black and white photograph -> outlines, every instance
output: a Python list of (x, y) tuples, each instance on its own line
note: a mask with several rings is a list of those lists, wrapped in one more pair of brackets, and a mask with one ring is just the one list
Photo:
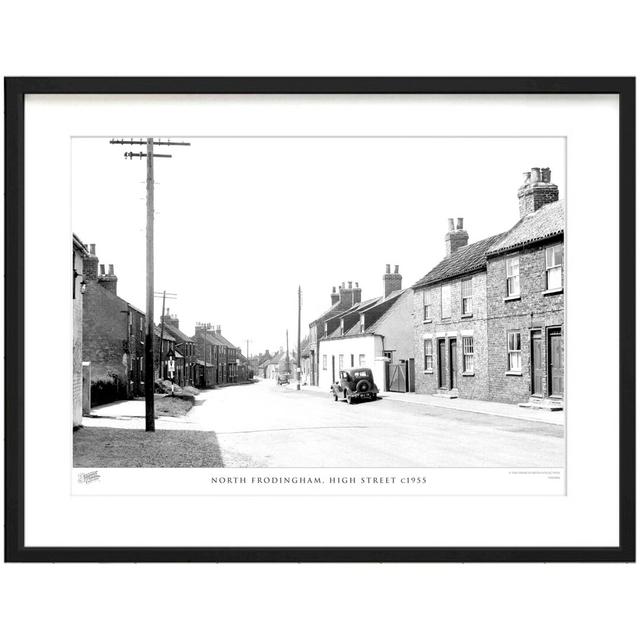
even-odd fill
[(565, 139), (561, 137), (113, 137), (79, 137), (72, 139), (73, 321), (73, 464), (76, 469), (123, 467), (262, 468), (355, 468), (400, 469), (457, 468), (565, 469), (565, 412), (567, 408), (565, 350)]

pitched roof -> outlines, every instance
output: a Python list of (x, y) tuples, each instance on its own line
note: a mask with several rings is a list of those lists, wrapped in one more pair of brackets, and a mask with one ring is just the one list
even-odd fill
[(544, 205), (537, 210), (523, 217), (506, 233), (502, 239), (491, 247), (488, 253), (494, 255), (503, 252), (550, 237), (558, 235), (564, 232), (565, 218), (565, 210), (564, 201), (561, 200)]
[(164, 327), (164, 331), (183, 343), (194, 342), (194, 339), (188, 336), (177, 327), (169, 322), (165, 322)]
[[(162, 336), (163, 339), (169, 341), (175, 342), (175, 338), (171, 335), (169, 334), (165, 331)], [(160, 327), (156, 326), (154, 327), (155, 335), (156, 337), (160, 338), (161, 334), (161, 330)]]
[(458, 249), (446, 257), (421, 279), (416, 282), (412, 287), (415, 288), (442, 281), (480, 270), (486, 267), (486, 255), (489, 249), (502, 240), (506, 233), (501, 233), (482, 240)]

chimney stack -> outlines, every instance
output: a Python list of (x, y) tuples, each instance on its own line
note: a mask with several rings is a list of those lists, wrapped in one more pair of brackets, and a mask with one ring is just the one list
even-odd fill
[(338, 303), (340, 297), (336, 290), (335, 286), (332, 287), (331, 298), (331, 304), (332, 306)]
[(450, 255), (462, 247), (467, 246), (469, 237), (468, 232), (463, 227), (463, 218), (457, 218), (457, 228), (454, 228), (454, 218), (448, 218), (448, 231), (445, 236), (445, 240), (446, 256)]
[(114, 265), (109, 263), (108, 268), (108, 273), (105, 273), (105, 265), (100, 263), (100, 274), (98, 278), (99, 284), (107, 290), (111, 292), (112, 294), (117, 295), (117, 283), (118, 279), (114, 272)]
[(541, 207), (549, 203), (557, 201), (559, 197), (558, 187), (551, 183), (551, 172), (550, 168), (542, 168), (534, 167), (529, 171), (524, 173), (524, 182), (518, 190), (519, 208), (521, 218), (536, 211)]
[(96, 244), (89, 244), (89, 255), (84, 257), (83, 262), (83, 278), (86, 282), (98, 280), (98, 269), (99, 259), (96, 255)]
[(402, 277), (399, 272), (399, 266), (395, 265), (394, 273), (390, 273), (390, 265), (386, 264), (386, 273), (383, 276), (384, 294), (384, 298), (386, 298), (395, 291), (402, 289)]
[(355, 282), (355, 285), (352, 291), (353, 291), (353, 304), (359, 304), (361, 301), (361, 290), (358, 282)]
[[(338, 289), (339, 301), (342, 307), (346, 309), (354, 305), (354, 289), (350, 286), (348, 289), (345, 285), (344, 281)], [(352, 286), (352, 281), (348, 284)]]
[(221, 335), (221, 326), (219, 325), (217, 325), (215, 331), (217, 335)]

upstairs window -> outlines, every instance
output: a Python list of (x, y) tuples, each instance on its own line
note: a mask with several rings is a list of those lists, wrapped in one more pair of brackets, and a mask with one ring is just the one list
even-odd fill
[(461, 287), (462, 303), (461, 307), (462, 311), (462, 315), (472, 315), (473, 311), (473, 295), (472, 278), (466, 278), (461, 281)]
[(423, 320), (432, 320), (432, 298), (431, 289), (423, 289)]
[(520, 332), (512, 331), (507, 334), (508, 369), (511, 372), (521, 372), (521, 336)]
[(506, 258), (506, 265), (507, 287), (507, 297), (516, 297), (520, 295), (520, 285), (519, 262), (519, 257), (514, 257), (512, 258)]
[(563, 249), (562, 244), (557, 244), (546, 248), (545, 252), (546, 272), (546, 286), (547, 290), (553, 290), (562, 288)]
[(451, 318), (451, 284), (441, 285), (441, 318), (446, 319)]
[(361, 314), (360, 317), (360, 333), (364, 333), (365, 331), (365, 318), (364, 314)]

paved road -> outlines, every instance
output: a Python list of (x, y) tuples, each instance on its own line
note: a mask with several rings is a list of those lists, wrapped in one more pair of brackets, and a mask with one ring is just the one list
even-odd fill
[(294, 387), (277, 386), (272, 381), (261, 381), (255, 384), (227, 387), (200, 393), (197, 404), (183, 421), (170, 428), (203, 429), (216, 431), (225, 466), (310, 467), (419, 467), (430, 466), (463, 467), (564, 467), (564, 433), (562, 427), (538, 422), (478, 414), (454, 409), (419, 405), (387, 399), (353, 405), (330, 401), (329, 396), (312, 391), (296, 391)]

